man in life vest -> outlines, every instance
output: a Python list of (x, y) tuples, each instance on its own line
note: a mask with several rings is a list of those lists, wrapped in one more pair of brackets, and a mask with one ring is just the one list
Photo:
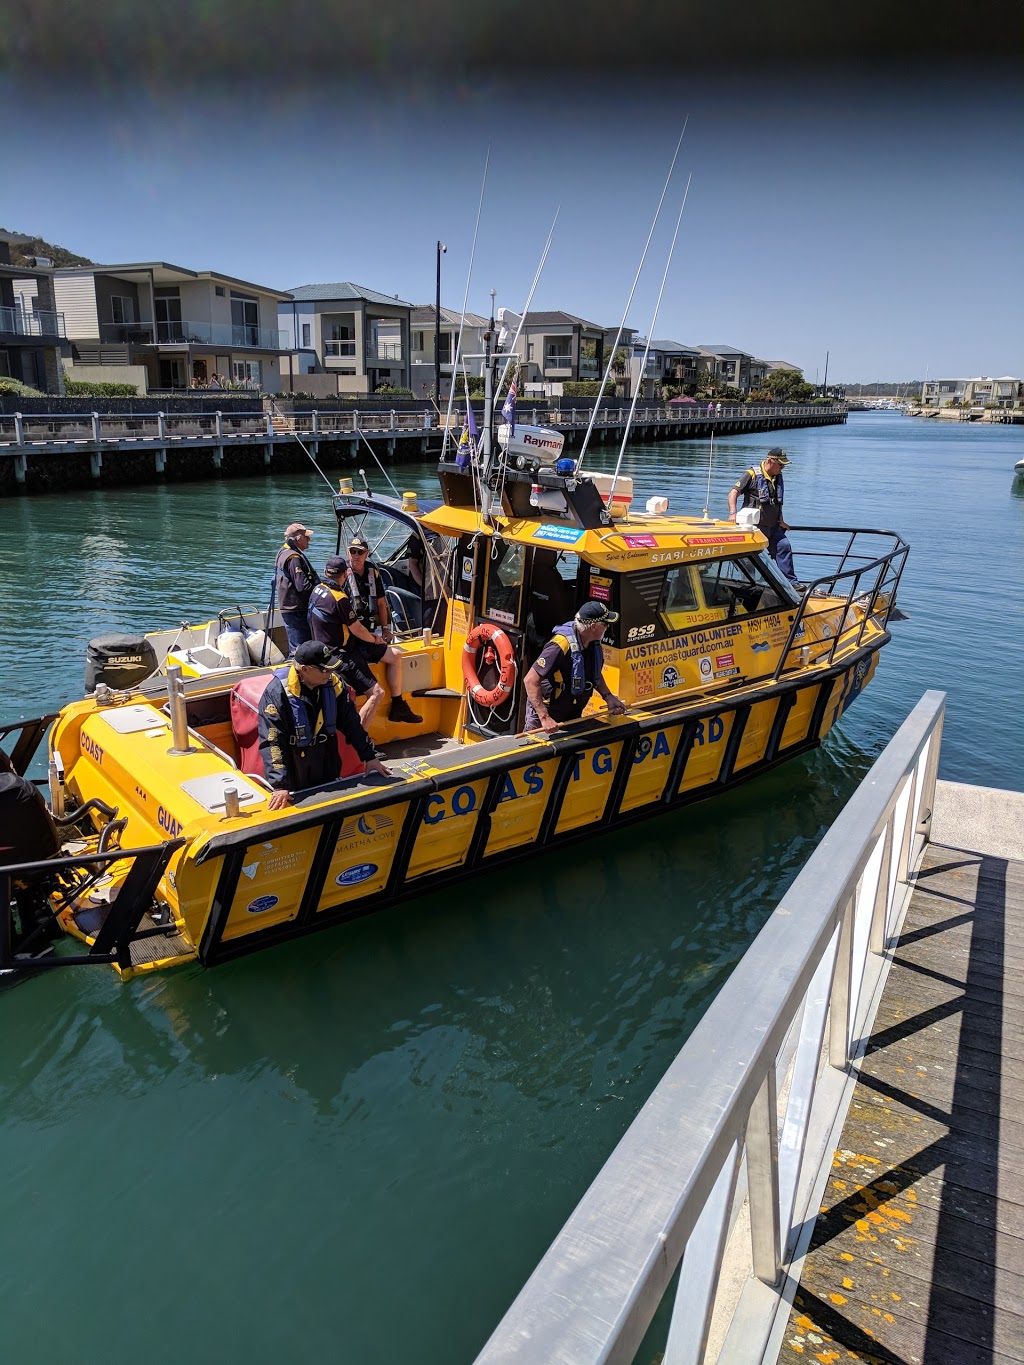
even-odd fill
[(306, 556), (313, 533), (300, 523), (291, 523), (285, 528), (283, 545), (277, 555), (275, 566), (275, 587), (277, 606), (287, 634), (290, 655), (294, 655), (297, 646), (311, 638), (308, 616), (309, 599), (320, 578)]
[(349, 657), (364, 664), (368, 673), (370, 664), (384, 662), (387, 682), (391, 698), (388, 716), (392, 722), (402, 724), (418, 724), (423, 718), (413, 712), (401, 693), (401, 653), (389, 643), (394, 639), (383, 581), (377, 568), (368, 558), (368, 543), (362, 536), (354, 535), (348, 544), (349, 566), (344, 579), (344, 588), (355, 619), (348, 627), (348, 635), (345, 648)]
[[(52, 858), (59, 850), (60, 839), (42, 795), (34, 783), (16, 772), (7, 754), (0, 749), (0, 866), (37, 862)], [(17, 951), (36, 935), (35, 928), (52, 918), (30, 883), (14, 880), (13, 891), (21, 922), (20, 928), (10, 919), (12, 951)], [(0, 915), (10, 915), (9, 906), (0, 905)]]
[(374, 746), (362, 726), (345, 685), (335, 672), (343, 658), (321, 642), (312, 640), (299, 644), (291, 664), (277, 671), (269, 683), (260, 702), (258, 724), (265, 779), (274, 790), (269, 803), (270, 809), (280, 809), (292, 802), (291, 792), (325, 785), (340, 777), (341, 763), (336, 740), (339, 729), (364, 762), (367, 772), (391, 776), (376, 756)]
[(368, 728), (384, 696), (384, 691), (360, 657), (347, 650), (346, 645), (357, 622), (348, 596), (343, 586), (348, 569), (348, 561), (341, 555), (327, 558), (323, 577), (310, 597), (309, 620), (312, 638), (325, 644), (334, 652), (341, 652), (343, 657), (339, 670), (345, 682), (351, 685), (358, 696), (367, 698), (358, 711), (363, 728)]
[(603, 679), (603, 653), (600, 642), (606, 627), (618, 620), (618, 613), (609, 610), (603, 602), (593, 600), (582, 604), (573, 620), (559, 626), (525, 675), (524, 684), (528, 699), (525, 722), (526, 731), (540, 728), (547, 732), (554, 731), (560, 724), (579, 718), (594, 691), (605, 701), (611, 714), (622, 714), (627, 706), (609, 690)]
[(782, 470), (790, 461), (784, 450), (773, 446), (759, 465), (748, 469), (729, 492), (729, 507), (731, 519), (736, 520), (738, 499), (743, 498), (743, 508), (756, 507), (760, 510), (758, 529), (768, 538), (768, 552), (784, 576), (795, 585), (797, 580), (792, 551), (786, 532), (789, 528), (783, 517), (784, 485)]

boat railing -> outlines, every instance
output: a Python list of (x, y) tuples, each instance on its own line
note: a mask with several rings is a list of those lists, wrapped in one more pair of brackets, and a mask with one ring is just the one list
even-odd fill
[[(20, 775), (26, 773), (49, 727), (58, 717), (58, 713), (49, 713), (33, 718), (23, 719), (0, 726), (0, 749), (8, 754), (14, 771)], [(13, 747), (9, 736), (15, 736)]]
[[(25, 975), (54, 967), (115, 964), (124, 970), (132, 966), (131, 945), (141, 940), (178, 934), (174, 920), (140, 929), (143, 915), (153, 907), (155, 891), (173, 855), (188, 842), (180, 838), (136, 849), (98, 848), (67, 856), (0, 867), (0, 975)], [(45, 939), (46, 905), (74, 903), (101, 882), (108, 868), (115, 863), (129, 866), (86, 955), (41, 954), (37, 940)], [(13, 935), (12, 905), (16, 899), (24, 915), (26, 900), (34, 891), (42, 913), (32, 933), (22, 919), (22, 936), (16, 942)]]
[(856, 1075), (853, 1064), (863, 1054), (920, 857), (929, 837), (946, 696), (933, 690), (924, 695), (838, 817), (682, 1048), (477, 1358), (476, 1365), (545, 1365), (556, 1360), (582, 1365), (632, 1360), (681, 1263), (664, 1359), (694, 1365), (709, 1356), (724, 1365), (775, 1358), (796, 1284), (790, 1269), (807, 1248)]
[[(799, 562), (802, 569), (809, 563), (828, 561), (830, 566), (816, 576), (805, 576), (804, 593), (773, 675), (775, 679), (812, 663), (832, 663), (836, 655), (859, 645), (871, 623), (884, 630), (895, 608), (896, 595), (910, 546), (895, 532), (863, 528), (790, 527), (790, 531), (799, 536)], [(809, 625), (820, 618), (820, 638), (809, 630)], [(817, 547), (811, 537), (830, 542)], [(841, 607), (839, 619), (835, 620), (837, 606)]]

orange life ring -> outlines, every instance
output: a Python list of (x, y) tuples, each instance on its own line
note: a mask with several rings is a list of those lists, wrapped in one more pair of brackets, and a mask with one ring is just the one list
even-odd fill
[[(487, 708), (494, 708), (504, 701), (513, 689), (516, 672), (516, 663), (512, 643), (507, 634), (498, 626), (488, 623), (481, 623), (470, 632), (465, 641), (463, 657), (463, 671), (469, 695), (477, 703)], [(480, 649), (489, 644), (497, 654), (499, 666), (499, 678), (494, 688), (485, 691), (480, 684), (477, 668), (477, 656)]]

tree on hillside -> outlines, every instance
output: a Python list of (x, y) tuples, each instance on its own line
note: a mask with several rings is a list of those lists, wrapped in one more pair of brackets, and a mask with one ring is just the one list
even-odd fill
[[(43, 239), (25, 234), (17, 234), (12, 231), (13, 236), (23, 236), (27, 239), (10, 243), (11, 264), (28, 267), (31, 259), (41, 257), (48, 259), (57, 267), (78, 266), (90, 266), (96, 264), (89, 259), (71, 252), (65, 248), (47, 242)], [(5, 234), (8, 229), (0, 229)]]

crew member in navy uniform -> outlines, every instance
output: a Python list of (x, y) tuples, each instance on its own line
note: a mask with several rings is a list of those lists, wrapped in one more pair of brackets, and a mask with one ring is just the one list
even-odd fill
[(341, 765), (336, 736), (339, 729), (364, 762), (367, 772), (391, 776), (380, 761), (342, 681), (335, 672), (343, 658), (322, 642), (313, 640), (299, 644), (291, 664), (277, 671), (269, 683), (260, 702), (258, 725), (265, 780), (274, 790), (269, 803), (270, 809), (279, 809), (291, 803), (293, 791), (326, 785), (340, 777)]
[(308, 616), (309, 599), (320, 578), (306, 556), (313, 533), (300, 523), (291, 523), (284, 530), (284, 544), (278, 552), (275, 565), (275, 585), (277, 605), (287, 634), (290, 656), (294, 654), (296, 647), (311, 638)]
[[(385, 694), (361, 657), (345, 648), (354, 629), (359, 627), (349, 598), (343, 587), (349, 564), (342, 555), (327, 558), (323, 578), (310, 597), (309, 622), (313, 639), (323, 642), (335, 652), (340, 651), (344, 658), (339, 667), (344, 680), (352, 686), (358, 696), (367, 698), (358, 712), (363, 728), (368, 728)], [(370, 635), (370, 643), (377, 643)]]
[(349, 628), (346, 650), (350, 657), (360, 660), (367, 666), (384, 661), (391, 701), (388, 714), (391, 722), (403, 724), (418, 724), (423, 718), (413, 712), (401, 693), (401, 653), (389, 643), (394, 639), (385, 592), (385, 586), (378, 569), (368, 558), (368, 542), (362, 536), (354, 535), (348, 544), (349, 566), (344, 582), (344, 588), (356, 619)]
[(603, 677), (603, 652), (600, 643), (606, 627), (618, 621), (618, 613), (609, 610), (603, 602), (593, 600), (582, 604), (573, 620), (559, 626), (524, 677), (524, 684), (528, 699), (525, 722), (525, 730), (543, 729), (546, 733), (555, 730), (560, 724), (578, 719), (594, 691), (605, 701), (610, 714), (622, 714), (627, 707), (607, 686)]
[(791, 582), (797, 585), (797, 576), (794, 565), (791, 545), (786, 534), (789, 528), (783, 517), (784, 485), (782, 470), (790, 461), (784, 450), (773, 446), (759, 465), (748, 469), (729, 492), (729, 508), (732, 519), (736, 520), (738, 500), (743, 497), (743, 508), (756, 507), (760, 509), (759, 530), (768, 538), (768, 552), (782, 573)]

